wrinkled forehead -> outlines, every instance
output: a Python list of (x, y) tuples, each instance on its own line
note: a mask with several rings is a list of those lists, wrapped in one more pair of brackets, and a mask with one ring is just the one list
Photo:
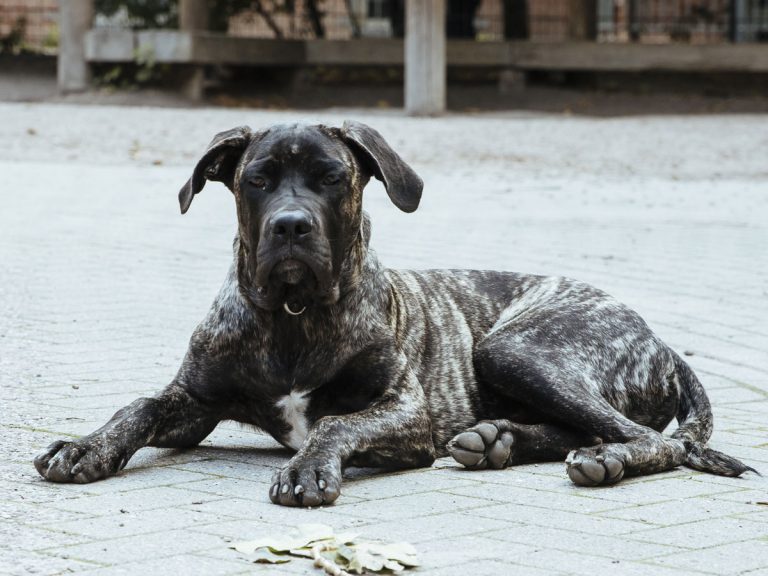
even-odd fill
[(349, 149), (325, 127), (313, 125), (292, 124), (273, 126), (249, 146), (244, 158), (244, 165), (268, 158), (272, 161), (284, 165), (302, 165), (308, 162), (340, 162), (347, 166), (352, 167), (353, 158)]

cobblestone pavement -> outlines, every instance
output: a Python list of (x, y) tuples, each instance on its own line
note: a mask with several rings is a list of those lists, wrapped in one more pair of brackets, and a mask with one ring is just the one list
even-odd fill
[[(190, 574), (316, 573), (300, 559), (278, 568), (252, 564), (227, 544), (309, 521), (354, 528), (366, 536), (415, 543), (424, 561), (420, 574), (768, 574), (768, 483), (758, 475), (732, 480), (680, 469), (598, 490), (571, 486), (560, 463), (522, 466), (504, 471), (464, 472), (445, 459), (428, 469), (379, 476), (352, 471), (337, 506), (308, 511), (270, 505), (266, 489), (273, 470), (290, 456), (269, 438), (234, 425), (221, 425), (199, 448), (185, 452), (143, 449), (118, 477), (86, 486), (44, 484), (31, 465), (33, 455), (54, 440), (88, 433), (136, 396), (155, 392), (174, 376), (193, 328), (205, 313), (228, 267), (235, 214), (230, 196), (220, 185), (210, 185), (182, 219), (175, 194), (214, 132), (244, 123), (257, 126), (304, 117), (303, 113), (238, 110), (175, 110), (0, 104), (0, 414), (0, 573)], [(332, 111), (315, 116), (332, 123), (351, 116), (377, 126), (426, 179), (423, 206), (413, 216), (399, 213), (375, 184), (365, 199), (374, 221), (373, 243), (383, 261), (393, 267), (477, 267), (570, 275), (597, 284), (637, 309), (666, 341), (689, 356), (713, 401), (716, 427), (712, 444), (766, 473), (768, 461), (768, 118), (759, 116), (661, 117), (602, 120), (530, 115), (457, 116), (440, 119), (408, 119), (391, 112)]]

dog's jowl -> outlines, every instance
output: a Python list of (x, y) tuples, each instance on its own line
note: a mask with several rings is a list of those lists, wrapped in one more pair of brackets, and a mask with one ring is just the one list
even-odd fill
[[(705, 447), (713, 426), (708, 398), (692, 370), (648, 329), (636, 314), (601, 291), (575, 280), (493, 271), (399, 271), (382, 268), (368, 248), (370, 224), (362, 208), (362, 192), (371, 175), (381, 181), (394, 205), (406, 212), (417, 209), (423, 182), (373, 128), (350, 121), (340, 127), (283, 125), (256, 132), (242, 126), (216, 135), (178, 195), (184, 213), (208, 180), (223, 182), (233, 193), (239, 223), (231, 269), (209, 313), (194, 332), (185, 358), (174, 380), (155, 397), (139, 399), (118, 411), (102, 428), (78, 440), (56, 442), (34, 460), (42, 477), (57, 482), (90, 482), (115, 474), (144, 446), (185, 448), (199, 444), (223, 419), (254, 425), (297, 452), (274, 477), (268, 493), (273, 503), (309, 507), (334, 501), (341, 491), (342, 469), (351, 465), (396, 468), (429, 466), (437, 456), (449, 454), (468, 469), (503, 468), (526, 462), (565, 459), (570, 480), (582, 486), (610, 485), (625, 476), (649, 474), (682, 465), (732, 477), (751, 469), (735, 459)], [(660, 433), (675, 416), (680, 425), (670, 437)]]

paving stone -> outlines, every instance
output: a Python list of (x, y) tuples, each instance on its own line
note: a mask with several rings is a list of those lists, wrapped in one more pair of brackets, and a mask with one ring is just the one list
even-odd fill
[(749, 504), (731, 500), (702, 497), (694, 497), (683, 499), (673, 500), (661, 503), (637, 506), (615, 510), (601, 511), (601, 516), (639, 521), (660, 526), (682, 524), (726, 516), (731, 516), (753, 512), (757, 507), (753, 504)]
[(507, 529), (497, 530), (487, 532), (482, 536), (508, 542), (515, 542), (531, 545), (548, 550), (557, 550), (567, 552), (582, 553), (614, 559), (641, 560), (674, 553), (683, 549), (678, 547), (642, 542), (636, 542), (610, 535), (603, 536), (592, 533), (558, 529), (553, 527), (525, 525), (524, 527), (512, 526)]
[(756, 530), (755, 523), (740, 516), (695, 521), (691, 523), (658, 528), (638, 530), (626, 536), (630, 540), (635, 540), (645, 542), (650, 542), (690, 549), (703, 549), (724, 544), (746, 541), (765, 534), (765, 530)]
[(591, 555), (592, 549), (588, 548), (578, 552), (566, 552), (543, 548), (530, 552), (517, 561), (528, 566), (534, 566), (542, 570), (553, 571), (563, 570), (570, 574), (601, 573), (611, 572), (631, 576), (642, 576), (650, 574), (665, 576), (672, 576), (702, 574), (699, 572), (686, 570), (687, 566), (678, 568), (667, 568), (654, 564), (626, 560), (619, 553), (612, 558)]
[(768, 562), (768, 541), (764, 538), (730, 543), (718, 546), (710, 546), (703, 549), (674, 555), (656, 559), (654, 563), (670, 567), (692, 569), (713, 574), (743, 574), (754, 570), (765, 569)]
[(48, 554), (8, 548), (10, 549), (0, 549), (0, 574), (6, 574), (14, 576), (36, 574), (57, 574), (78, 573), (103, 567), (102, 564), (88, 562), (55, 554)]
[(163, 558), (155, 558), (141, 562), (132, 562), (121, 565), (116, 565), (95, 570), (99, 576), (134, 576), (138, 574), (183, 574), (187, 576), (208, 576), (212, 574), (229, 575), (241, 574), (245, 571), (242, 563), (221, 558), (214, 558), (193, 554), (180, 554)]
[(115, 538), (133, 535), (156, 533), (160, 539), (165, 531), (193, 527), (200, 529), (211, 524), (219, 522), (227, 518), (212, 512), (206, 513), (199, 511), (194, 505), (188, 508), (173, 507), (105, 515), (92, 518), (83, 518), (56, 523), (49, 528), (63, 534), (78, 535), (93, 539)]
[(493, 501), (508, 503), (515, 503), (549, 509), (554, 498), (558, 498), (567, 509), (576, 509), (586, 514), (604, 511), (611, 511), (615, 509), (615, 503), (590, 497), (588, 492), (574, 487), (568, 492), (553, 492), (535, 489), (535, 480), (525, 487), (485, 483), (485, 484), (474, 483), (469, 486), (445, 489), (444, 491), (453, 494), (463, 495)]
[[(270, 504), (267, 493), (273, 471), (286, 464), (292, 453), (256, 430), (224, 422), (195, 450), (142, 449), (117, 478), (85, 486), (44, 484), (31, 465), (32, 456), (56, 439), (87, 434), (136, 397), (154, 394), (174, 377), (195, 327), (207, 311), (229, 266), (235, 219), (231, 193), (212, 182), (184, 218), (179, 217), (176, 193), (213, 133), (245, 122), (257, 127), (307, 117), (295, 111), (123, 108), (0, 104), (0, 162), (6, 193), (0, 213), (0, 402), (2, 406), (0, 480), (0, 573), (275, 573), (275, 567), (255, 565), (226, 548), (229, 540), (314, 521), (387, 539), (416, 541), (424, 559), (423, 574), (655, 574), (768, 573), (766, 542), (765, 477), (721, 478), (682, 468), (656, 476), (626, 480), (611, 489), (581, 489), (570, 484), (562, 462), (520, 466), (502, 471), (467, 472), (446, 457), (430, 469), (383, 475), (349, 469), (338, 505), (309, 510), (286, 509)], [(374, 221), (372, 243), (384, 264), (393, 267), (477, 267), (573, 276), (596, 284), (637, 309), (669, 344), (684, 352), (710, 394), (716, 421), (711, 446), (740, 457), (765, 473), (768, 468), (768, 326), (765, 169), (765, 116), (664, 117), (596, 119), (541, 115), (455, 115), (431, 119), (408, 119), (397, 112), (317, 111), (312, 119), (335, 124), (352, 115), (377, 127), (425, 179), (422, 207), (408, 218), (392, 207), (380, 183), (371, 183), (364, 202)], [(291, 562), (278, 573), (318, 574), (310, 563)]]
[(375, 540), (386, 541), (395, 539), (416, 544), (427, 541), (440, 541), (462, 535), (475, 535), (495, 530), (499, 530), (513, 526), (519, 529), (522, 525), (512, 522), (480, 517), (470, 512), (450, 512), (386, 522), (375, 521), (365, 526), (356, 527), (363, 537)]
[(117, 565), (165, 558), (185, 553), (191, 553), (219, 547), (227, 545), (220, 537), (187, 530), (167, 530), (160, 535), (153, 533), (106, 539), (95, 542), (64, 547), (60, 548), (58, 552), (79, 560), (110, 565)]
[(580, 532), (592, 533), (601, 535), (624, 534), (644, 529), (646, 525), (641, 522), (614, 519), (591, 514), (585, 509), (581, 513), (578, 508), (572, 507), (567, 511), (560, 509), (551, 509), (547, 510), (537, 507), (514, 504), (501, 504), (482, 508), (476, 508), (473, 512), (479, 516), (516, 522), (527, 525), (551, 527)]
[(489, 505), (487, 501), (480, 499), (440, 492), (425, 492), (427, 493), (414, 494), (388, 498), (369, 500), (346, 504), (342, 502), (326, 509), (329, 514), (351, 515), (368, 519), (375, 519), (381, 521), (388, 521), (429, 515), (446, 511), (457, 511), (469, 509), (479, 509)]
[(474, 576), (498, 576), (502, 574), (513, 574), (517, 576), (545, 576), (555, 574), (566, 574), (566, 572), (561, 572), (549, 570), (542, 570), (532, 567), (519, 565), (510, 560), (478, 560), (470, 562), (458, 564), (451, 566), (444, 566), (435, 570), (426, 570), (420, 569), (418, 573), (423, 574), (439, 576), (464, 576), (471, 574)]
[(423, 565), (435, 569), (449, 568), (458, 565), (463, 565), (468, 568), (467, 561), (476, 562), (492, 561), (502, 563), (509, 561), (514, 562), (526, 557), (536, 549), (533, 545), (503, 542), (478, 535), (471, 535), (421, 543), (417, 548), (418, 553)]
[(89, 495), (56, 503), (51, 506), (66, 511), (76, 512), (84, 510), (95, 512), (99, 515), (127, 513), (161, 508), (176, 507), (198, 503), (211, 502), (222, 498), (188, 490), (179, 490), (165, 486), (157, 487), (131, 490), (122, 492), (102, 494), (93, 496)]

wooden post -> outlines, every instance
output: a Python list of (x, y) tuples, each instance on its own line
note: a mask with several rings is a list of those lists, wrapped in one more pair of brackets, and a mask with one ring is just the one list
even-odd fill
[(446, 105), (446, 23), (445, 0), (406, 0), (405, 77), (405, 107), (408, 114), (415, 115), (435, 115), (444, 112)]
[(570, 39), (577, 40), (595, 40), (597, 37), (597, 0), (570, 0), (569, 5), (569, 19), (568, 23)]
[(67, 0), (59, 3), (59, 31), (60, 37), (57, 64), (57, 71), (58, 87), (61, 93), (83, 91), (89, 88), (91, 78), (90, 69), (85, 57), (85, 35), (92, 25), (94, 14), (94, 0)]
[[(744, 0), (730, 0), (729, 11), (729, 40), (734, 43), (744, 42), (746, 38), (744, 33), (745, 29), (744, 21), (746, 12)], [(754, 41), (754, 39), (750, 37), (747, 41)]]
[[(179, 0), (178, 8), (179, 12), (179, 29), (187, 32), (205, 31), (209, 30), (209, 16), (207, 0)], [(195, 101), (203, 101), (205, 90), (205, 70), (203, 66), (193, 64), (182, 74), (181, 91), (189, 98)]]
[(204, 31), (209, 29), (209, 22), (208, 5), (207, 0), (179, 0), (178, 8), (179, 12), (179, 28), (184, 31)]
[(504, 33), (505, 39), (514, 40), (525, 40), (529, 38), (528, 0), (504, 0), (503, 4), (504, 14)]
[(640, 38), (639, 7), (638, 0), (628, 0), (628, 32), (630, 41), (634, 42), (638, 42)]

